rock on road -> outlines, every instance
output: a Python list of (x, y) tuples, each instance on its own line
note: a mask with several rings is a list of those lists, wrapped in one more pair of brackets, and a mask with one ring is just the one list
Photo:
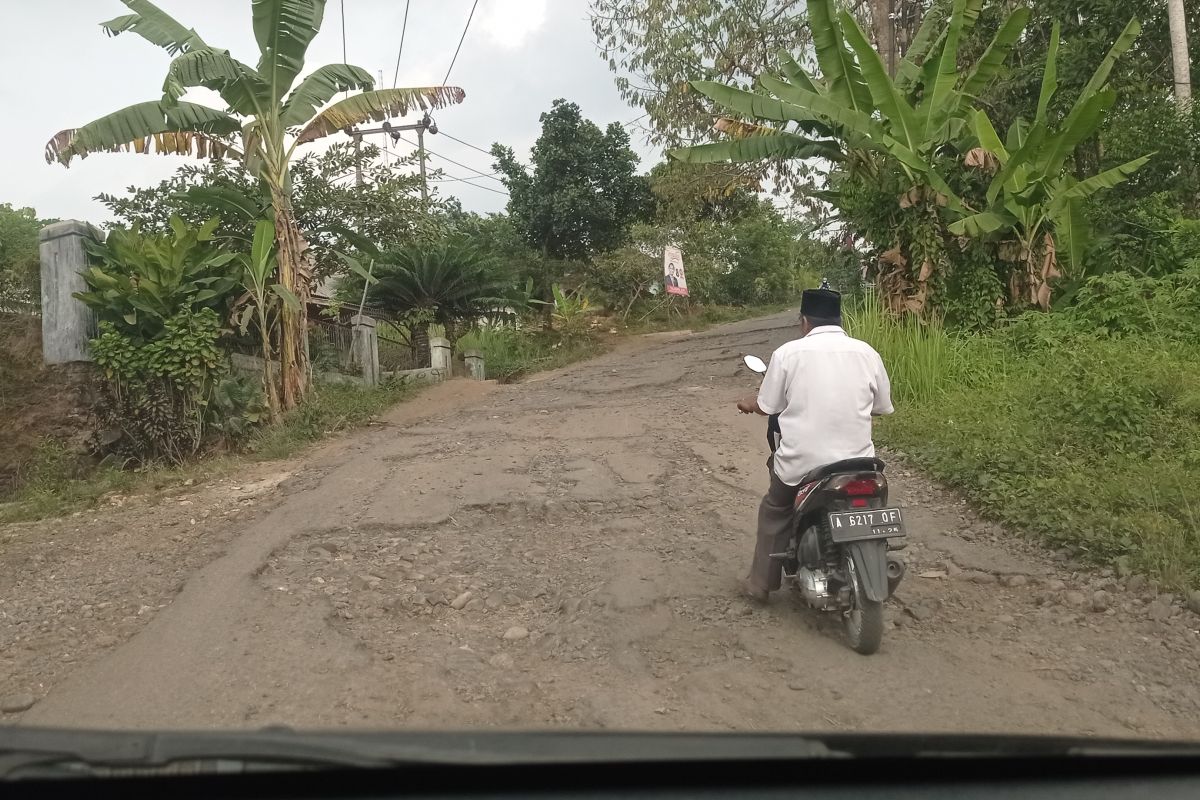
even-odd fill
[(732, 401), (757, 385), (738, 357), (770, 350), (794, 334), (792, 313), (692, 334), (643, 337), (599, 358), (508, 387), (454, 381), (428, 390), (374, 425), (260, 474), (172, 491), (158, 500), (115, 498), (110, 507), (69, 518), (0, 528), (0, 698), (15, 698), (0, 723), (130, 728), (365, 727), (473, 728), (483, 726), (660, 729), (996, 731), (1196, 738), (1200, 733), (1200, 689), (1194, 679), (1200, 618), (1140, 580), (1087, 573), (974, 518), (963, 503), (896, 459), (889, 468), (895, 499), (905, 506), (911, 533), (908, 576), (889, 606), (883, 650), (864, 658), (845, 647), (837, 620), (807, 610), (786, 590), (763, 609), (739, 599), (732, 584), (749, 563), (754, 509), (765, 483), (763, 420), (737, 415)]

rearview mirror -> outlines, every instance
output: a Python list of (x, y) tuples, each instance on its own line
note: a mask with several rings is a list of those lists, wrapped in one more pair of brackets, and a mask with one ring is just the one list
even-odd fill
[(744, 364), (752, 371), (758, 374), (764, 374), (767, 370), (767, 364), (760, 358), (754, 355), (745, 355), (743, 358)]

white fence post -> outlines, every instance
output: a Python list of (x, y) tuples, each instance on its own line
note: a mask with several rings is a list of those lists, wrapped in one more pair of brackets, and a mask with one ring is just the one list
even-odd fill
[(92, 361), (87, 342), (96, 335), (95, 315), (85, 304), (73, 297), (73, 293), (88, 291), (81, 273), (89, 264), (84, 240), (103, 241), (103, 234), (95, 227), (80, 221), (68, 220), (50, 224), (39, 232), (41, 279), (42, 336), (43, 362), (48, 365)]
[(449, 379), (452, 375), (452, 352), (451, 345), (448, 339), (441, 337), (431, 337), (430, 342), (431, 364), (432, 369), (441, 371), (443, 379)]
[(485, 380), (485, 367), (483, 353), (478, 350), (468, 350), (464, 352), (464, 359), (469, 377), (474, 380)]
[(354, 315), (351, 320), (353, 327), (352, 351), (362, 370), (363, 381), (369, 387), (376, 387), (379, 383), (380, 373), (378, 355), (378, 339), (375, 319), (366, 316)]

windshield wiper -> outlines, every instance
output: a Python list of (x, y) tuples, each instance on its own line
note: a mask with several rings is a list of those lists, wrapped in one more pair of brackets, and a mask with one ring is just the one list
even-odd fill
[(844, 733), (790, 734), (555, 732), (296, 732), (285, 728), (238, 732), (121, 732), (18, 728), (0, 728), (0, 780), (33, 777), (79, 777), (247, 772), (312, 769), (372, 769), (419, 765), (487, 766), (656, 762), (664, 763), (881, 758), (899, 759), (992, 758), (1097, 758), (1155, 756), (1200, 756), (1200, 744), (1063, 737), (980, 735), (862, 734)]
[(300, 733), (284, 728), (239, 732), (120, 732), (56, 729), (0, 728), (0, 780), (51, 775), (55, 777), (264, 771), (286, 769), (383, 768), (421, 764), (487, 765), (741, 758), (824, 758), (841, 756), (818, 739), (798, 736), (767, 737), (702, 734), (613, 734), (570, 732), (546, 733), (464, 733), (408, 731), (367, 733)]

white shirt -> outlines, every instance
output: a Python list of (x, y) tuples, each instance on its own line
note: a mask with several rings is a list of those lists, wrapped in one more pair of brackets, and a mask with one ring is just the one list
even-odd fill
[(766, 414), (778, 414), (782, 437), (774, 457), (774, 472), (787, 485), (797, 485), (805, 473), (816, 467), (850, 458), (875, 456), (872, 438), (872, 416), (893, 413), (889, 379), (879, 354), (866, 343), (850, 337), (839, 326), (822, 326), (813, 329), (807, 336), (781, 345), (772, 356), (758, 396), (758, 406)]

